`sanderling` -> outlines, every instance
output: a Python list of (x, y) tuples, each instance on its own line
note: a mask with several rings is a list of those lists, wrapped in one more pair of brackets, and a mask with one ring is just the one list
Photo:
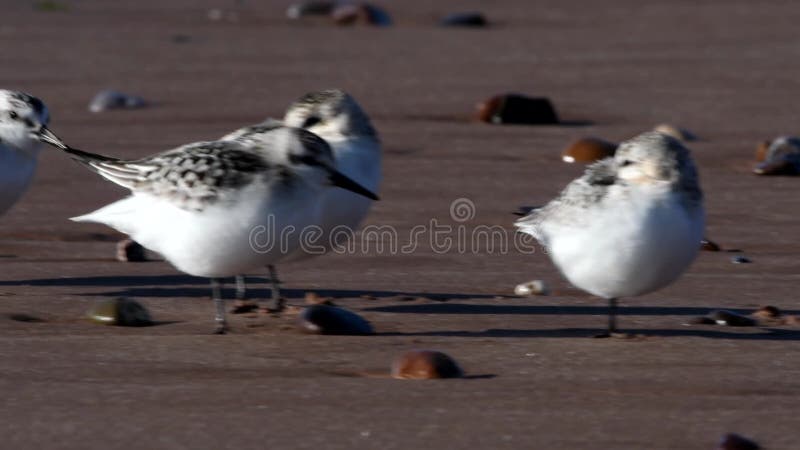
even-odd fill
[(56, 144), (61, 142), (47, 127), (49, 119), (48, 109), (40, 99), (24, 93), (6, 90), (0, 90), (0, 214), (4, 213), (16, 203), (27, 189), (34, 175), (37, 164), (37, 159), (40, 148), (42, 142)]
[[(368, 116), (352, 96), (338, 89), (310, 92), (291, 104), (287, 110), (283, 122), (271, 118), (259, 124), (239, 129), (221, 138), (247, 143), (262, 133), (268, 132), (276, 127), (287, 126), (307, 129), (323, 139), (332, 147), (337, 170), (372, 192), (377, 192), (381, 178), (381, 146), (377, 133), (373, 127)], [(324, 192), (321, 220), (318, 224), (322, 232), (316, 243), (327, 250), (349, 238), (368, 213), (372, 203), (371, 199), (339, 189), (331, 189)], [(283, 306), (275, 266), (269, 266), (272, 283), (272, 296), (275, 302), (275, 308), (279, 310)], [(301, 249), (286, 259), (295, 260), (315, 255)], [(243, 298), (244, 282), (242, 277), (237, 277), (237, 293)]]
[(609, 301), (609, 320), (607, 337), (617, 333), (615, 315), (618, 298), (642, 295), (666, 286), (678, 278), (696, 257), (703, 234), (705, 212), (697, 172), (688, 150), (678, 140), (659, 133), (649, 132), (622, 143), (613, 157), (602, 160), (588, 167), (583, 176), (570, 183), (556, 199), (516, 221), (515, 225), (522, 231), (533, 236), (546, 247), (554, 263), (573, 285)]
[[(234, 141), (218, 141), (194, 143), (138, 160), (122, 160), (61, 146), (72, 157), (105, 178), (130, 190), (132, 195), (88, 214), (71, 219), (76, 221), (102, 223), (129, 235), (142, 245), (161, 254), (178, 269), (191, 275), (211, 278), (212, 294), (216, 307), (217, 333), (224, 333), (226, 329), (224, 303), (221, 296), (221, 278), (235, 276), (275, 262), (300, 247), (300, 233), (282, 233), (286, 229), (299, 230), (318, 223), (325, 185), (333, 185), (376, 199), (375, 195), (335, 169), (331, 149), (325, 141), (306, 130), (287, 127), (277, 127), (246, 144)], [(273, 243), (279, 236), (288, 238), (279, 245), (260, 248), (252, 243), (253, 231), (260, 229), (273, 233)]]

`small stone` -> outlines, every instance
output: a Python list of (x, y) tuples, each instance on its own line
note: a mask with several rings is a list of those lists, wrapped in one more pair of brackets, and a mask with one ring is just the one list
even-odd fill
[(331, 13), (331, 17), (336, 24), (345, 26), (356, 25), (389, 26), (392, 24), (391, 18), (385, 10), (370, 4), (362, 3), (344, 4), (335, 7)]
[(761, 447), (755, 442), (742, 436), (732, 433), (730, 433), (723, 436), (716, 450), (760, 450)]
[(147, 261), (146, 250), (142, 245), (130, 239), (125, 239), (117, 243), (116, 257), (119, 262), (143, 262)]
[(748, 258), (744, 256), (733, 256), (735, 257), (731, 258), (731, 262), (735, 264), (745, 264), (753, 262)]
[(767, 141), (760, 144), (756, 152), (756, 160), (758, 163), (754, 169), (754, 173), (761, 175), (796, 175), (800, 174), (800, 138), (789, 136), (781, 136), (771, 141)]
[(712, 313), (711, 316), (717, 324), (722, 325), (738, 327), (747, 326), (754, 326), (758, 323), (752, 318), (735, 313), (731, 311), (723, 310), (717, 310)]
[(446, 26), (471, 27), (484, 27), (488, 25), (488, 21), (482, 13), (478, 12), (461, 12), (457, 13), (452, 13), (447, 15), (440, 20), (440, 26)]
[(517, 285), (514, 290), (515, 294), (519, 296), (544, 296), (549, 295), (550, 291), (546, 283), (542, 280), (534, 280)]
[(462, 377), (464, 373), (455, 360), (445, 353), (429, 350), (413, 350), (405, 353), (393, 361), (391, 369), (391, 374), (393, 378), (404, 379), (431, 379), (454, 378)]
[(303, 1), (290, 5), (286, 13), (287, 17), (294, 20), (310, 16), (329, 16), (336, 5), (336, 3), (332, 1), (322, 1), (313, 0), (309, 1)]
[(701, 240), (700, 246), (701, 250), (706, 251), (717, 252), (721, 250), (720, 246), (714, 242), (705, 238)]
[(477, 105), (476, 120), (494, 124), (558, 124), (558, 119), (555, 110), (549, 99), (542, 97), (528, 97), (516, 94), (506, 94), (493, 97)]
[(585, 137), (572, 142), (562, 153), (562, 160), (567, 163), (591, 163), (614, 155), (618, 145), (598, 138), (590, 137)]
[(669, 124), (661, 124), (654, 127), (653, 131), (655, 131), (672, 137), (676, 139), (684, 142), (688, 142), (697, 140), (697, 137), (687, 129), (680, 128)]
[(146, 107), (146, 102), (140, 97), (130, 95), (114, 90), (104, 90), (95, 95), (88, 107), (90, 112), (97, 113), (113, 109), (131, 109)]
[(690, 319), (688, 323), (692, 325), (715, 325), (717, 322), (713, 319), (709, 317), (703, 316), (698, 316), (700, 317), (695, 317), (691, 319)]
[(145, 307), (134, 300), (123, 298), (99, 301), (89, 310), (88, 317), (94, 322), (107, 325), (128, 326), (145, 326), (152, 325), (152, 320), (149, 313)]
[(372, 327), (367, 321), (357, 314), (344, 309), (333, 306), (325, 305), (314, 305), (304, 310), (300, 315), (298, 319), (298, 325), (303, 332), (314, 334), (337, 335), (369, 335), (374, 334)]

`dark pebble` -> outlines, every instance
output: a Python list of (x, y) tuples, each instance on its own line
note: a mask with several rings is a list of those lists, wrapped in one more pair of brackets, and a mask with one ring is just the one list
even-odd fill
[(143, 108), (147, 103), (141, 97), (130, 95), (114, 90), (104, 90), (95, 95), (89, 105), (89, 111), (96, 113), (114, 109), (128, 109)]
[(116, 257), (118, 261), (125, 262), (143, 262), (147, 261), (146, 252), (145, 248), (140, 244), (130, 239), (126, 239), (117, 243), (117, 248)]
[(711, 316), (717, 324), (737, 327), (746, 326), (754, 326), (758, 323), (754, 319), (726, 310), (719, 310), (713, 312)]
[(496, 124), (557, 124), (559, 121), (553, 106), (547, 97), (530, 97), (514, 94), (506, 94), (493, 97), (478, 105), (478, 110), (475, 117), (481, 121)]
[(373, 329), (369, 322), (357, 314), (344, 309), (333, 306), (325, 305), (314, 305), (302, 311), (298, 319), (298, 325), (303, 332), (314, 334), (339, 335), (367, 335), (374, 334)]
[(761, 448), (756, 442), (741, 436), (733, 433), (729, 433), (722, 438), (716, 450), (760, 450)]
[(124, 298), (116, 298), (118, 299), (105, 300), (97, 303), (92, 307), (88, 313), (89, 318), (94, 322), (107, 325), (128, 326), (134, 327), (139, 326), (147, 326), (153, 323), (149, 313), (146, 308), (135, 300)]
[(392, 377), (403, 379), (427, 379), (458, 378), (464, 375), (463, 371), (453, 358), (446, 354), (441, 352), (428, 350), (413, 350), (405, 353), (393, 361), (391, 371)]
[(748, 258), (743, 256), (736, 256), (731, 259), (731, 263), (738, 264), (745, 264), (753, 262)]
[(460, 12), (447, 15), (440, 20), (440, 26), (480, 27), (484, 27), (488, 25), (488, 21), (482, 13), (478, 12)]

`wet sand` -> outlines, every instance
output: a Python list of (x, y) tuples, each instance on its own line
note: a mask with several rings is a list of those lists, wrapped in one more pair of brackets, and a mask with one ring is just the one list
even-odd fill
[[(315, 291), (370, 319), (379, 334), (367, 337), (307, 336), (293, 331), (291, 318), (233, 316), (230, 336), (211, 336), (213, 309), (205, 280), (185, 277), (163, 262), (124, 264), (113, 260), (118, 235), (106, 228), (67, 221), (125, 194), (54, 151), (45, 151), (34, 187), (0, 223), (0, 355), (2, 359), (0, 433), (7, 448), (377, 448), (710, 449), (726, 431), (752, 436), (768, 449), (796, 449), (800, 370), (799, 327), (735, 328), (684, 325), (693, 317), (721, 308), (749, 312), (768, 303), (798, 315), (797, 178), (759, 178), (748, 173), (757, 141), (798, 132), (793, 102), (800, 92), (796, 37), (797, 9), (792, 2), (670, 2), (647, 6), (631, 0), (607, 1), (601, 9), (589, 2), (410, 2), (386, 5), (396, 19), (395, 27), (341, 29), (321, 23), (289, 23), (283, 16), (288, 2), (141, 2), (135, 7), (98, 1), (64, 2), (69, 11), (38, 11), (22, 1), (6, 6), (0, 86), (32, 92), (50, 105), (53, 130), (75, 147), (127, 157), (143, 156), (187, 142), (211, 139), (242, 125), (281, 115), (287, 104), (306, 91), (335, 86), (351, 91), (372, 116), (385, 144), (385, 182), (367, 224), (394, 226), (403, 244), (414, 227), (432, 221), (469, 231), (480, 225), (500, 225), (512, 236), (510, 210), (547, 201), (582, 170), (559, 161), (559, 150), (573, 139), (589, 135), (620, 141), (664, 121), (689, 128), (702, 139), (690, 144), (700, 168), (708, 213), (708, 235), (723, 247), (742, 249), (753, 264), (732, 265), (730, 252), (704, 253), (677, 284), (639, 299), (624, 299), (620, 326), (641, 337), (628, 340), (596, 340), (588, 338), (606, 324), (604, 303), (567, 286), (544, 254), (526, 255), (513, 251), (437, 252), (424, 242), (408, 255), (369, 250), (353, 255), (332, 255), (279, 267), (292, 304), (302, 305), (304, 292)], [(567, 125), (502, 127), (468, 122), (476, 102), (506, 90), (549, 97)], [(405, 381), (360, 374), (388, 372), (392, 358), (413, 347), (441, 350), (456, 358), (471, 377), (459, 380)], [(101, 327), (80, 319), (95, 301), (118, 296), (139, 299), (163, 325), (144, 328)], [(152, 108), (95, 115), (85, 108), (96, 91), (110, 87), (137, 94), (156, 103)], [(480, 8), (496, 25), (484, 30), (442, 29), (435, 25), (438, 14)], [(511, 298), (516, 283), (543, 278), (554, 288), (553, 296)], [(477, 208), (471, 221), (452, 221), (449, 206), (457, 198), (469, 198)], [(214, 22), (207, 18), (209, 8), (237, 9), (238, 23)], [(252, 297), (268, 296), (263, 278), (252, 279)], [(43, 321), (23, 323), (7, 317), (24, 312)]]

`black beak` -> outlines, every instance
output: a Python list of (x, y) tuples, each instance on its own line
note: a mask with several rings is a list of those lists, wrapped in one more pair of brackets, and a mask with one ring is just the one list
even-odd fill
[(373, 200), (379, 200), (378, 196), (354, 181), (350, 178), (335, 170), (330, 171), (329, 179), (332, 185), (345, 189)]
[(48, 144), (52, 145), (63, 150), (69, 149), (66, 144), (44, 125), (43, 124), (37, 133), (36, 132), (36, 137), (41, 141)]

